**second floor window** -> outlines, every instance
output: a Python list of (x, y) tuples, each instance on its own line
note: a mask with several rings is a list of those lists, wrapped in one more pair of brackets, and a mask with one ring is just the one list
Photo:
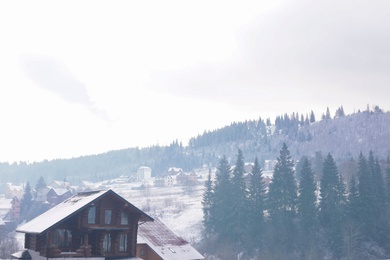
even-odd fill
[(112, 222), (112, 210), (106, 209), (105, 211), (104, 224), (111, 224)]
[(93, 206), (89, 208), (88, 215), (88, 224), (95, 224), (96, 222), (96, 208), (97, 207)]
[(121, 225), (128, 225), (128, 215), (126, 213), (122, 212), (121, 215)]

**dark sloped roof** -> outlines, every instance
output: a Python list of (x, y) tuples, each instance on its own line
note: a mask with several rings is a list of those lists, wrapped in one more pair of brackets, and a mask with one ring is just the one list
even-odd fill
[(140, 214), (140, 221), (153, 221), (153, 218), (152, 218), (110, 189), (108, 190), (102, 190), (86, 192), (80, 192), (54, 207), (45, 212), (32, 220), (24, 224), (16, 229), (17, 232), (26, 233), (41, 233), (45, 231), (55, 225), (62, 222), (90, 205), (93, 202), (106, 195), (111, 194), (115, 196), (119, 199), (128, 204), (131, 209), (132, 210)]

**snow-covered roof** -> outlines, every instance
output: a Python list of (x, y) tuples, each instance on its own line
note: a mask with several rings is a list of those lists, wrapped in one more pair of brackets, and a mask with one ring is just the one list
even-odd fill
[(178, 260), (186, 260), (205, 259), (202, 255), (186, 241), (182, 238), (178, 236), (171, 230), (161, 221), (158, 219), (156, 219), (152, 222), (147, 222), (140, 225), (139, 224), (137, 242), (139, 244), (146, 244), (157, 254), (163, 259)]
[(57, 195), (61, 196), (70, 191), (68, 190), (70, 189), (64, 188), (59, 188), (53, 187), (52, 189)]
[(19, 185), (12, 185), (12, 183), (7, 183), (9, 189), (13, 191), (23, 191), (23, 186)]
[(110, 189), (108, 190), (103, 190), (87, 192), (81, 192), (73, 196), (54, 207), (45, 212), (32, 220), (24, 224), (16, 229), (17, 232), (26, 233), (41, 233), (48, 229), (54, 225), (59, 223), (72, 216), (76, 213), (83, 209), (99, 198), (106, 194), (111, 193), (117, 196), (124, 201), (129, 204), (132, 209), (138, 211), (141, 215), (140, 220), (147, 221), (152, 221), (153, 219), (145, 213), (133, 205)]

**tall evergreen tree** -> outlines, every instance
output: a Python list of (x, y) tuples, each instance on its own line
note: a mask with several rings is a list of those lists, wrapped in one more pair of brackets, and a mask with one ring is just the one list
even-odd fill
[(311, 109), (310, 118), (310, 123), (314, 123), (315, 121), (315, 116), (313, 111)]
[(353, 174), (349, 183), (348, 201), (347, 206), (347, 210), (346, 214), (350, 220), (355, 220), (355, 222), (359, 221), (358, 217), (359, 215), (359, 203), (358, 205), (359, 195), (358, 188), (356, 178), (354, 174)]
[(20, 210), (21, 220), (30, 220), (30, 211), (32, 206), (33, 200), (33, 198), (29, 182), (27, 182), (24, 191), (24, 193), (21, 199)]
[(355, 259), (358, 250), (358, 245), (361, 239), (361, 224), (359, 220), (359, 206), (358, 202), (359, 196), (357, 182), (355, 175), (356, 174), (352, 174), (349, 184), (349, 189), (347, 202), (346, 213), (347, 221), (345, 227), (345, 233), (344, 237), (346, 252), (346, 259)]
[(301, 248), (303, 253), (312, 247), (315, 244), (312, 242), (316, 241), (316, 233), (318, 228), (317, 223), (317, 202), (316, 189), (317, 191), (316, 183), (314, 179), (314, 174), (311, 167), (310, 163), (307, 157), (304, 157), (302, 168), (300, 174), (301, 178), (299, 187), (298, 206), (298, 213), (299, 225), (301, 233)]
[(247, 221), (248, 203), (246, 186), (244, 178), (245, 166), (244, 161), (244, 157), (241, 149), (238, 149), (237, 160), (233, 172), (231, 180), (231, 206), (233, 210), (229, 214), (231, 218), (226, 228), (231, 231), (231, 238), (236, 240), (237, 242), (241, 243), (244, 241), (244, 237), (246, 229)]
[(231, 171), (231, 167), (226, 158), (226, 156), (223, 156), (219, 163), (216, 174), (216, 179), (214, 187), (214, 194), (211, 205), (210, 212), (210, 224), (212, 228), (212, 232), (216, 235), (221, 239), (227, 238), (229, 234), (229, 230), (227, 230), (227, 226), (231, 220), (230, 215), (230, 211), (233, 210), (231, 206), (231, 191), (232, 189), (230, 179)]
[(326, 121), (327, 120), (331, 119), (331, 116), (330, 111), (328, 106), (327, 108), (325, 116)]
[(261, 247), (263, 244), (264, 235), (265, 231), (265, 220), (264, 215), (265, 205), (266, 189), (262, 173), (259, 162), (256, 156), (254, 163), (251, 176), (249, 190), (249, 199), (248, 222), (248, 238), (247, 242), (250, 247)]
[(295, 224), (297, 200), (297, 190), (296, 181), (294, 175), (294, 163), (286, 144), (284, 142), (275, 166), (272, 181), (269, 186), (268, 198), (270, 219), (272, 224), (274, 249), (281, 250), (287, 252), (293, 251), (295, 242), (296, 228)]
[[(358, 199), (359, 209), (359, 217), (362, 224), (362, 232), (365, 237), (372, 237), (375, 229), (374, 202), (374, 188), (372, 175), (369, 169), (367, 159), (361, 152), (359, 156), (358, 167), (358, 174), (359, 178), (358, 191), (359, 195)], [(373, 164), (373, 157), (371, 162)]]
[(373, 239), (379, 243), (383, 245), (385, 241), (384, 241), (386, 229), (385, 228), (387, 221), (385, 218), (385, 199), (386, 201), (385, 194), (384, 183), (380, 166), (378, 159), (374, 159), (374, 156), (371, 150), (369, 154), (368, 166), (370, 173), (372, 177), (373, 187), (373, 208), (374, 228), (373, 235), (374, 235)]
[(41, 175), (37, 182), (35, 187), (35, 191), (37, 192), (42, 189), (46, 187), (47, 186), (46, 182), (42, 176)]
[(209, 235), (212, 231), (211, 215), (211, 211), (213, 200), (213, 187), (211, 177), (211, 169), (210, 167), (207, 179), (205, 183), (205, 190), (203, 194), (202, 202), (203, 210), (203, 222), (205, 229), (205, 233)]
[(385, 178), (386, 176), (386, 183), (385, 181), (386, 187), (386, 208), (389, 209), (389, 214), (390, 212), (390, 156), (388, 156), (386, 162), (386, 169), (385, 174), (386, 172)]
[(319, 219), (321, 226), (323, 229), (330, 249), (334, 255), (334, 258), (341, 258), (343, 251), (343, 236), (342, 231), (346, 199), (345, 188), (335, 162), (330, 153), (329, 153), (324, 162), (324, 166), (320, 186), (320, 190)]

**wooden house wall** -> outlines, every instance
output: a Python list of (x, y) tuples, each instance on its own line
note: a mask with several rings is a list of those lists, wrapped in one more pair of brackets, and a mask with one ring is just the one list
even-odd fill
[[(137, 248), (137, 233), (139, 213), (132, 213), (128, 206), (121, 201), (107, 196), (106, 198), (103, 198), (91, 205), (96, 207), (96, 222), (93, 224), (88, 224), (88, 215), (89, 207), (88, 207), (45, 232), (39, 235), (26, 234), (25, 247), (40, 252), (41, 256), (46, 256), (50, 257), (73, 253), (73, 256), (108, 256), (131, 257), (136, 255)], [(53, 246), (53, 232), (58, 229), (70, 230), (72, 237), (71, 246), (67, 248), (59, 248)], [(103, 240), (106, 233), (111, 233), (111, 252), (103, 252)], [(119, 249), (119, 238), (120, 234), (127, 234), (127, 251), (122, 253)], [(104, 224), (104, 215), (106, 209), (112, 210), (112, 220), (111, 224)], [(127, 213), (128, 217), (128, 225), (121, 225), (121, 212)]]

